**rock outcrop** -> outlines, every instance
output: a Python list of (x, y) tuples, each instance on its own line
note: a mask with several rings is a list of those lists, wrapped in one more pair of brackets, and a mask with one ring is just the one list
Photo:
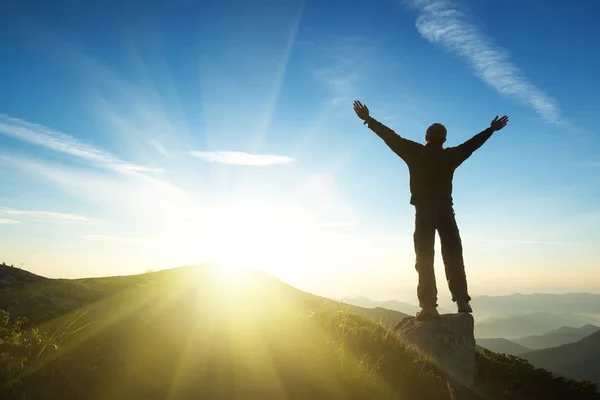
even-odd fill
[(474, 320), (471, 314), (464, 313), (459, 314), (443, 314), (440, 319), (431, 321), (421, 321), (413, 317), (408, 317), (399, 322), (394, 329), (403, 343), (434, 363), (444, 372), (448, 380), (449, 386), (457, 389), (471, 387), (474, 383), (477, 370), (476, 363), (476, 344), (474, 336)]

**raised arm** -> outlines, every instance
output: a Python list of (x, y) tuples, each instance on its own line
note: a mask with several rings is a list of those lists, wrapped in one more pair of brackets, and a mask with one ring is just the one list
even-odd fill
[(488, 128), (477, 134), (462, 144), (454, 148), (456, 156), (456, 166), (458, 166), (468, 158), (472, 153), (478, 149), (491, 137), (493, 133), (505, 127), (508, 122), (508, 118), (506, 115), (499, 119), (497, 115)]
[(354, 101), (354, 110), (359, 118), (363, 120), (365, 124), (385, 142), (391, 150), (406, 161), (410, 154), (415, 151), (417, 147), (422, 147), (422, 145), (413, 141), (403, 138), (394, 131), (380, 122), (370, 116), (368, 107), (362, 104), (358, 101)]

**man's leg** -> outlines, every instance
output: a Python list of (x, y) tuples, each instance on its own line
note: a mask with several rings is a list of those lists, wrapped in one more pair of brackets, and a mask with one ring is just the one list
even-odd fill
[(433, 308), (437, 307), (437, 292), (434, 269), (434, 255), (435, 235), (437, 216), (437, 209), (431, 207), (417, 206), (415, 217), (414, 245), (416, 256), (416, 262), (415, 267), (418, 273), (419, 279), (417, 291), (419, 301), (421, 308)]
[(445, 266), (446, 276), (453, 301), (458, 302), (469, 302), (471, 299), (468, 293), (467, 283), (464, 264), (463, 255), (462, 243), (453, 208), (450, 206), (441, 210), (438, 223), (438, 230), (440, 238), (442, 255)]

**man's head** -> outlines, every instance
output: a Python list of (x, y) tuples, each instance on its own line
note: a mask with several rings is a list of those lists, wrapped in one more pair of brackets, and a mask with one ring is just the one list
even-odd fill
[(443, 124), (435, 123), (427, 128), (425, 139), (428, 144), (437, 145), (441, 146), (446, 140), (447, 131)]

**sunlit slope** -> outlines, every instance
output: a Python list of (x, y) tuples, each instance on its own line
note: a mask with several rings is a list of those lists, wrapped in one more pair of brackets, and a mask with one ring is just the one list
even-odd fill
[[(404, 348), (387, 326), (402, 316), (397, 314), (346, 307), (300, 291), (264, 273), (256, 272), (233, 276), (218, 269), (188, 267), (136, 276), (79, 280), (71, 283), (84, 286), (104, 295), (76, 310), (80, 317), (69, 329), (90, 325), (68, 337), (57, 350), (48, 349), (42, 365), (23, 379), (27, 399), (343, 399), (448, 399), (445, 379), (433, 364)], [(595, 388), (577, 382), (554, 378), (544, 371), (533, 369), (525, 362), (490, 353), (477, 356), (481, 374), (476, 390), (465, 398), (484, 399), (598, 399)], [(56, 331), (68, 317), (68, 312), (37, 327), (41, 330)], [(353, 310), (369, 315), (365, 318), (352, 314)], [(372, 321), (390, 316), (385, 324)]]
[[(434, 399), (426, 393), (446, 390), (443, 381), (421, 374), (431, 369), (403, 349), (384, 325), (372, 323), (348, 312), (337, 312), (339, 304), (298, 290), (266, 274), (256, 271), (233, 277), (214, 268), (201, 267), (164, 271), (133, 277), (122, 277), (81, 280), (77, 282), (99, 290), (116, 291), (106, 298), (85, 307), (87, 314), (76, 323), (94, 323), (70, 338), (64, 345), (67, 352), (62, 361), (50, 361), (47, 368), (62, 372), (55, 376), (31, 376), (29, 383), (40, 388), (52, 388), (52, 395), (68, 395), (69, 390), (84, 394), (84, 398), (110, 399), (119, 398), (274, 398), (363, 398), (368, 394), (386, 397), (391, 394), (413, 399), (421, 375), (423, 388), (419, 392)], [(362, 314), (391, 323), (402, 317), (401, 313), (378, 310), (356, 309)], [(377, 375), (381, 365), (395, 364), (386, 380)], [(67, 374), (72, 388), (57, 388), (54, 384)]]

